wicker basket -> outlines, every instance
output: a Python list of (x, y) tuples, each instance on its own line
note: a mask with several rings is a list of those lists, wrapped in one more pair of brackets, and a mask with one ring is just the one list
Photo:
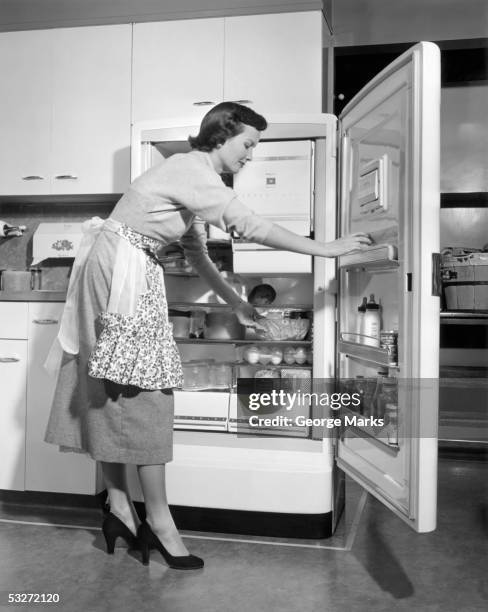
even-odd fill
[(455, 249), (447, 249), (443, 255), (442, 270), (443, 286), (447, 310), (478, 311), (488, 310), (488, 252), (469, 252), (469, 250)]

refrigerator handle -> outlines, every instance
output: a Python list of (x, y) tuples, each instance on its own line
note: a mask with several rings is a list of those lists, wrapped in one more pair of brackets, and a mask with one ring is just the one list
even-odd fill
[(442, 259), (440, 253), (432, 253), (432, 296), (442, 297), (442, 284), (441, 263)]

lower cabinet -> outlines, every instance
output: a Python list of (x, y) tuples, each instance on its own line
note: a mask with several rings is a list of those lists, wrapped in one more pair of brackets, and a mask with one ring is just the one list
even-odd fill
[(44, 362), (58, 330), (64, 303), (18, 302), (0, 302), (0, 465), (0, 489), (85, 494), (96, 494), (96, 463), (82, 454), (59, 452), (59, 447), (43, 442), (56, 382), (44, 369)]
[(95, 486), (96, 464), (93, 460), (82, 454), (70, 452), (60, 452), (58, 447), (43, 441), (55, 388), (56, 380), (46, 372), (43, 365), (51, 345), (57, 334), (64, 305), (60, 303), (29, 303), (27, 387), (25, 453), (25, 490), (83, 494), (95, 494)]
[(0, 390), (1, 394), (0, 409), (0, 489), (17, 490), (24, 490), (25, 462), (25, 431), (27, 356), (27, 341), (23, 339), (0, 339)]

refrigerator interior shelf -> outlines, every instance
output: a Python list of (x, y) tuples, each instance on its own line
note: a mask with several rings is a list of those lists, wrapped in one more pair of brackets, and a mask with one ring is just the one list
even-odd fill
[(183, 384), (182, 391), (189, 392), (196, 392), (200, 393), (211, 392), (218, 392), (216, 393), (224, 392), (229, 393), (230, 389), (232, 388), (231, 385), (221, 386), (204, 386), (202, 385), (193, 387), (188, 385)]
[(170, 268), (164, 268), (164, 265), (163, 267), (165, 276), (176, 276), (180, 277), (199, 278), (199, 275), (195, 273), (191, 272), (187, 272), (183, 270), (181, 270)]
[[(232, 310), (232, 306), (226, 303), (209, 303), (187, 302), (168, 302), (168, 308), (174, 310), (195, 311), (201, 310), (206, 311), (213, 310), (221, 310), (228, 311)], [(268, 306), (261, 306), (255, 307), (260, 311), (264, 310), (267, 311), (273, 310), (302, 311), (313, 311), (313, 305), (297, 304), (272, 304)]]
[(388, 244), (382, 244), (369, 247), (367, 249), (341, 256), (339, 259), (339, 268), (345, 268), (356, 267), (370, 269), (380, 268), (381, 269), (388, 269), (398, 267), (398, 254), (397, 249), (394, 245)]
[(292, 369), (312, 370), (313, 366), (311, 363), (307, 363), (303, 364), (293, 363), (289, 364), (283, 361), (278, 364), (274, 364), (270, 362), (266, 364), (256, 363), (252, 363), (245, 361), (239, 361), (234, 364), (237, 367), (241, 366), (258, 368), (281, 369), (291, 368)]
[(450, 324), (473, 325), (488, 324), (488, 311), (440, 311), (440, 320), (441, 324)]
[(189, 338), (175, 337), (174, 340), (179, 343), (184, 344), (204, 344), (251, 345), (277, 345), (275, 344), (284, 345), (290, 345), (311, 346), (313, 341), (299, 340), (248, 340), (232, 339), (220, 340), (200, 338), (199, 339)]
[(360, 359), (391, 368), (397, 368), (398, 364), (393, 364), (389, 362), (388, 353), (386, 349), (379, 348), (365, 345), (347, 341), (341, 339), (338, 343), (338, 348), (339, 352), (348, 356)]

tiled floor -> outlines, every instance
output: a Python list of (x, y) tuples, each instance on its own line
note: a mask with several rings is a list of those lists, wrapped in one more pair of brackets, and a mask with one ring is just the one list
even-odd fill
[(373, 498), (349, 482), (347, 488), (348, 500), (346, 512), (333, 539), (316, 541), (267, 539), (225, 535), (186, 533), (186, 543), (193, 552), (205, 558), (204, 570), (181, 572), (169, 569), (155, 550), (149, 567), (143, 566), (137, 553), (120, 548), (111, 556), (106, 555), (99, 526), (99, 511), (50, 510), (4, 504), (0, 516), (0, 610), (36, 610), (40, 605), (6, 606), (7, 592), (60, 593), (61, 603), (50, 607), (58, 610), (95, 612), (104, 611), (130, 612), (152, 610), (170, 612), (291, 611), (357, 612), (403, 610), (413, 611), (472, 612), (488, 608), (488, 494), (487, 463), (479, 459), (441, 459), (439, 470), (439, 506), (437, 531), (418, 536)]

